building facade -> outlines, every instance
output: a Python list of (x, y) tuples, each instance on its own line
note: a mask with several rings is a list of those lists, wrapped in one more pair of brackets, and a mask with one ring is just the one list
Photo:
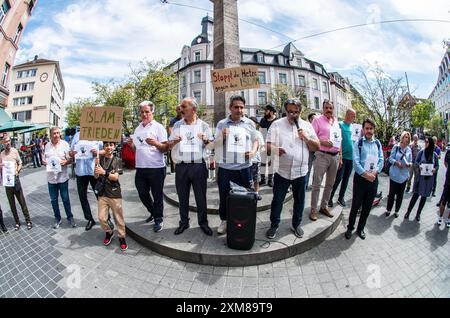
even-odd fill
[(63, 125), (65, 88), (60, 68), (59, 62), (45, 59), (39, 59), (37, 55), (33, 60), (13, 67), (11, 76), (10, 95), (10, 100), (8, 110), (11, 114), (13, 118), (21, 121), (52, 126), (56, 126), (62, 128)]
[(38, 0), (0, 0), (0, 69), (1, 73), (0, 84), (0, 107), (7, 108), (8, 101), (11, 73), (15, 58), (22, 35), (36, 4)]
[[(247, 115), (252, 116), (262, 116), (261, 106), (271, 103), (275, 103), (275, 98), (278, 90), (284, 86), (296, 96), (306, 100), (307, 106), (311, 111), (320, 112), (322, 108), (322, 104), (325, 99), (331, 99), (343, 112), (351, 106), (351, 91), (349, 82), (337, 73), (333, 73), (335, 77), (331, 77), (322, 64), (308, 58), (290, 42), (282, 51), (256, 49), (252, 48), (240, 48), (242, 66), (252, 65), (258, 66), (260, 87), (239, 92), (247, 100)], [(179, 99), (190, 96), (195, 97), (208, 113), (212, 113), (214, 102), (214, 95), (210, 73), (213, 68), (213, 33), (214, 23), (212, 18), (208, 16), (202, 19), (202, 33), (193, 39), (190, 46), (183, 46), (180, 57), (169, 65), (170, 69), (178, 75), (179, 83), (178, 91)], [(279, 109), (283, 105), (274, 105)], [(336, 108), (338, 116), (340, 111)]]
[(344, 118), (346, 113), (348, 109), (352, 108), (352, 96), (351, 88), (349, 80), (345, 78), (337, 72), (330, 72), (330, 81), (331, 99), (334, 103), (337, 116), (340, 118)]
[(444, 120), (448, 121), (450, 116), (450, 40), (447, 43), (447, 48), (439, 66), (439, 73), (437, 83), (429, 97), (432, 101), (434, 105), (436, 110), (444, 119)]

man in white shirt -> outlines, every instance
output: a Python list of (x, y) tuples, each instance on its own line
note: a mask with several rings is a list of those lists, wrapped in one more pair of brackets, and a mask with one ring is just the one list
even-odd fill
[(271, 206), (271, 226), (265, 235), (270, 239), (275, 238), (279, 226), (281, 213), (285, 197), (291, 184), (292, 187), (294, 202), (292, 222), (292, 230), (295, 235), (300, 238), (303, 236), (303, 231), (300, 226), (302, 219), (304, 207), (306, 187), (306, 176), (308, 172), (308, 164), (310, 151), (315, 151), (319, 149), (319, 140), (311, 124), (299, 118), (301, 110), (301, 103), (296, 100), (290, 99), (285, 102), (284, 106), (287, 116), (274, 122), (268, 132), (267, 139), (267, 152), (274, 157), (274, 170), (275, 172), (273, 190), (273, 198)]
[[(139, 106), (142, 123), (135, 129), (133, 143), (133, 148), (136, 153), (136, 168), (135, 183), (140, 199), (150, 214), (146, 221), (147, 222), (154, 220), (154, 232), (158, 232), (162, 230), (163, 224), (163, 189), (166, 172), (166, 167), (164, 159), (164, 153), (168, 151), (169, 147), (167, 136), (167, 132), (163, 126), (154, 120), (153, 114), (155, 110), (155, 105), (150, 101), (144, 101)], [(150, 190), (152, 193), (152, 198), (150, 195)]]
[(58, 200), (58, 193), (60, 193), (63, 203), (68, 222), (72, 227), (76, 227), (71, 209), (68, 186), (69, 179), (68, 172), (68, 166), (73, 162), (69, 154), (70, 150), (69, 144), (65, 141), (61, 139), (59, 127), (55, 127), (50, 130), (51, 142), (46, 143), (43, 164), (50, 167), (47, 168), (47, 175), (48, 187), (52, 206), (55, 218), (55, 223), (53, 227), (55, 229), (59, 228), (61, 222), (61, 218)]
[(175, 231), (174, 235), (179, 235), (189, 228), (189, 203), (190, 189), (192, 185), (197, 207), (197, 215), (198, 223), (201, 229), (206, 235), (211, 236), (213, 233), (208, 224), (207, 215), (207, 197), (206, 199), (208, 171), (206, 167), (206, 156), (205, 148), (210, 142), (211, 137), (211, 132), (208, 124), (197, 117), (197, 113), (198, 104), (195, 98), (190, 97), (185, 99), (181, 102), (180, 109), (183, 118), (175, 123), (170, 138), (170, 143), (176, 164), (175, 168), (176, 176), (175, 183), (179, 201), (180, 219), (179, 226)]

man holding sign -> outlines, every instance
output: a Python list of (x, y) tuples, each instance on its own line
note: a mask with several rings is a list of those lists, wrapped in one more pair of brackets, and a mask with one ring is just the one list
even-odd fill
[(180, 106), (181, 113), (183, 118), (175, 123), (170, 138), (170, 145), (176, 164), (175, 168), (176, 176), (175, 183), (179, 199), (180, 219), (179, 226), (175, 231), (174, 235), (179, 235), (189, 228), (189, 203), (190, 189), (192, 185), (196, 202), (198, 223), (201, 229), (206, 235), (211, 236), (213, 233), (208, 224), (207, 215), (207, 201), (206, 197), (208, 172), (206, 166), (206, 156), (205, 147), (210, 143), (211, 133), (209, 125), (197, 117), (197, 112), (198, 105), (196, 100), (192, 97), (183, 99)]
[(68, 166), (73, 162), (69, 155), (70, 149), (69, 143), (61, 139), (59, 127), (54, 127), (50, 129), (51, 142), (47, 143), (45, 147), (45, 152), (43, 164), (47, 166), (47, 177), (49, 193), (55, 218), (55, 223), (53, 227), (55, 229), (59, 228), (61, 222), (61, 218), (58, 200), (59, 193), (61, 196), (68, 222), (74, 229), (76, 226), (71, 209), (68, 186), (69, 181)]
[(16, 223), (15, 228), (17, 231), (21, 226), (16, 206), (15, 198), (17, 198), (23, 212), (29, 231), (32, 227), (32, 224), (22, 188), (20, 183), (19, 174), (22, 168), (22, 162), (19, 154), (17, 150), (11, 146), (11, 140), (9, 136), (6, 136), (2, 142), (5, 148), (0, 155), (0, 167), (2, 170), (3, 185), (5, 188), (7, 198)]
[[(341, 157), (339, 163), (339, 168), (337, 172), (336, 178), (330, 197), (328, 204), (329, 207), (333, 207), (333, 198), (336, 191), (339, 185), (342, 181), (341, 187), (339, 192), (339, 196), (337, 201), (342, 207), (346, 206), (344, 197), (348, 184), (349, 179), (353, 168), (353, 141), (359, 140), (358, 134), (353, 129), (353, 123), (356, 117), (356, 112), (352, 109), (348, 109), (345, 117), (344, 121), (339, 123), (340, 128), (342, 133), (342, 138)], [(360, 131), (359, 127), (356, 127), (356, 130)]]
[[(155, 105), (150, 101), (144, 101), (139, 106), (142, 123), (135, 129), (133, 141), (133, 148), (136, 153), (136, 168), (135, 183), (140, 199), (150, 214), (145, 222), (155, 221), (153, 229), (155, 233), (162, 230), (163, 224), (163, 189), (166, 172), (166, 167), (163, 154), (168, 151), (169, 147), (166, 129), (159, 123), (154, 120), (153, 113), (155, 110)], [(151, 190), (153, 198), (150, 195)]]
[(315, 152), (314, 171), (312, 186), (310, 219), (315, 222), (318, 218), (317, 208), (320, 192), (320, 188), (323, 179), (326, 173), (326, 179), (325, 188), (323, 193), (319, 212), (331, 218), (333, 217), (327, 206), (335, 180), (340, 158), (339, 154), (340, 152), (342, 137), (341, 130), (338, 124), (337, 118), (333, 115), (334, 111), (334, 104), (330, 101), (326, 99), (323, 103), (323, 110), (322, 115), (315, 118), (312, 125), (320, 142), (320, 150)]
[(354, 228), (358, 211), (361, 207), (361, 214), (357, 229), (357, 233), (360, 238), (364, 240), (365, 238), (364, 228), (371, 209), (373, 201), (377, 193), (378, 183), (378, 174), (381, 173), (383, 166), (383, 154), (381, 144), (374, 136), (375, 124), (372, 120), (366, 119), (363, 123), (363, 129), (364, 137), (354, 144), (353, 151), (353, 167), (355, 171), (353, 183), (353, 194), (351, 212), (350, 212), (348, 228), (345, 234), (346, 239), (350, 239)]
[(255, 125), (252, 121), (244, 116), (245, 100), (241, 95), (235, 95), (230, 98), (230, 116), (220, 121), (217, 125), (215, 139), (215, 152), (217, 160), (219, 164), (218, 175), (218, 184), (220, 200), (219, 211), (221, 223), (217, 230), (219, 234), (225, 234), (227, 229), (227, 215), (226, 202), (230, 189), (230, 181), (246, 188), (252, 188), (251, 165), (250, 158), (254, 157), (258, 149), (258, 144)]

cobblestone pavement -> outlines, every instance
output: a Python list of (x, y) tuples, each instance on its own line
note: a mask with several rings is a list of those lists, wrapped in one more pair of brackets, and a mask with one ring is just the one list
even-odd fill
[[(385, 218), (383, 207), (373, 209), (366, 228), (367, 239), (363, 241), (354, 235), (350, 241), (343, 238), (349, 210), (344, 209), (344, 220), (330, 237), (319, 246), (303, 254), (278, 262), (264, 265), (245, 267), (216, 267), (186, 263), (162, 256), (142, 247), (129, 238), (129, 250), (124, 253), (120, 251), (115, 240), (108, 248), (102, 245), (103, 234), (98, 225), (86, 233), (74, 180), (70, 180), (70, 194), (74, 214), (79, 227), (73, 230), (65, 221), (59, 230), (50, 229), (53, 219), (44, 170), (26, 169), (22, 179), (27, 201), (35, 227), (29, 232), (23, 227), (18, 231), (13, 231), (13, 221), (4, 191), (0, 191), (0, 199), (9, 233), (0, 235), (0, 297), (237, 297), (450, 297), (450, 251), (448, 243), (449, 230), (442, 225), (439, 229), (436, 225), (437, 198), (432, 198), (427, 202), (420, 223), (402, 220), (411, 194), (406, 194), (399, 218)], [(387, 195), (389, 178), (382, 176), (379, 189)], [(97, 208), (92, 192), (89, 197), (93, 211)], [(444, 169), (440, 169), (440, 181), (444, 178)], [(133, 177), (134, 173), (128, 172), (123, 177)], [(351, 199), (351, 191), (347, 191), (347, 199)], [(439, 181), (438, 188), (443, 186)]]

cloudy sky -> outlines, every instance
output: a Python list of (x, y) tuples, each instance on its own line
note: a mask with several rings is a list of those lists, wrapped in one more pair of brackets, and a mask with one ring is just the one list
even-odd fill
[[(309, 58), (323, 64), (328, 71), (337, 71), (351, 78), (355, 73), (355, 68), (367, 62), (378, 62), (386, 71), (395, 76), (403, 76), (407, 71), (411, 89), (417, 97), (428, 97), (437, 81), (439, 65), (444, 53), (442, 41), (450, 38), (450, 24), (433, 22), (408, 22), (377, 25), (329, 33), (319, 36), (301, 39), (310, 35), (347, 26), (396, 19), (438, 19), (450, 21), (450, 5), (448, 0), (382, 0), (378, 1), (336, 0), (297, 1), (292, 0), (238, 0), (239, 18), (252, 22), (240, 21), (240, 46), (246, 47), (281, 50), (286, 43), (298, 39), (294, 44)], [(40, 0), (25, 31), (17, 57), (17, 63), (31, 60), (35, 55), (60, 61), (66, 88), (66, 102), (71, 102), (74, 98), (91, 96), (91, 81), (122, 80), (127, 74), (130, 66), (144, 59), (172, 62), (180, 55), (183, 45), (190, 45), (192, 39), (201, 33), (201, 19), (214, 7), (209, 0), (174, 0), (165, 5), (158, 0)], [(176, 4), (193, 6), (201, 9), (182, 6)]]

